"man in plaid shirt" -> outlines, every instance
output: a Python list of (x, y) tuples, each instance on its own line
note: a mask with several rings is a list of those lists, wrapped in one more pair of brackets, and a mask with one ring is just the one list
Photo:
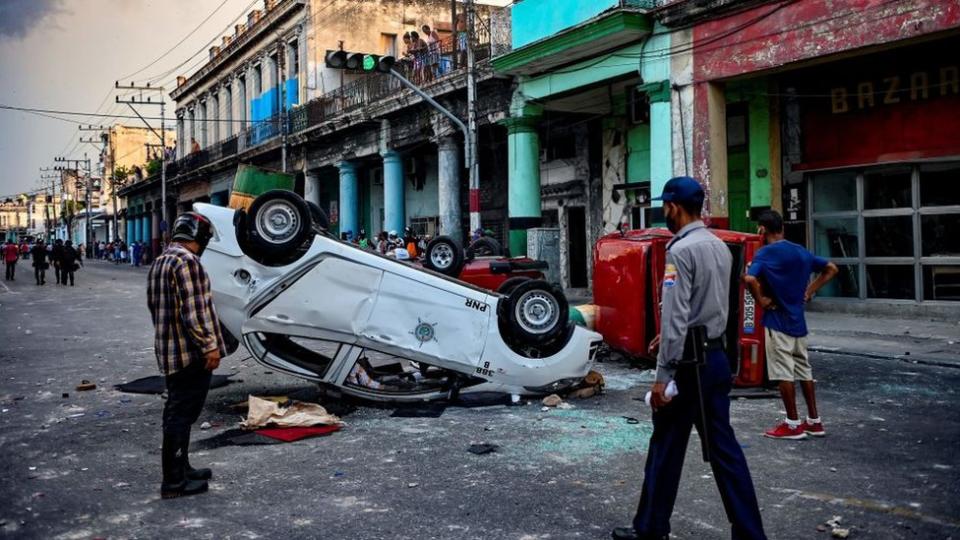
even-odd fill
[(163, 434), (162, 457), (163, 479), (161, 487), (162, 499), (202, 493), (207, 490), (207, 480), (212, 477), (211, 469), (194, 469), (189, 465), (188, 454), (191, 426), (198, 419), (206, 398), (212, 373), (226, 352), (218, 317), (213, 304), (209, 279), (200, 262), (200, 256), (213, 234), (210, 222), (198, 213), (186, 212), (174, 221), (172, 242), (151, 266), (148, 278), (148, 304), (155, 329), (155, 349), (160, 371), (165, 377), (168, 396), (163, 410)]

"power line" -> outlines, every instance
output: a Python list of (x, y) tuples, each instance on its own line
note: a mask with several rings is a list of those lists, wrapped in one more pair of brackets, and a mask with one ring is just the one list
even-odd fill
[(195, 33), (219, 11), (225, 5), (230, 1), (228, 0), (224, 0), (195, 27), (172, 47), (148, 64), (131, 74), (120, 78), (120, 80), (128, 80), (141, 73), (154, 65), (159, 61), (164, 58), (181, 45)]

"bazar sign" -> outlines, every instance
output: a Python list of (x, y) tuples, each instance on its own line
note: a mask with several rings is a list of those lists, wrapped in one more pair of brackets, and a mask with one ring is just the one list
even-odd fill
[(894, 75), (877, 80), (860, 81), (851, 86), (832, 87), (830, 93), (832, 114), (841, 114), (856, 110), (863, 110), (886, 105), (895, 105), (902, 102), (923, 100), (938, 96), (960, 95), (960, 73), (957, 66), (953, 65), (927, 71), (918, 71), (905, 75)]

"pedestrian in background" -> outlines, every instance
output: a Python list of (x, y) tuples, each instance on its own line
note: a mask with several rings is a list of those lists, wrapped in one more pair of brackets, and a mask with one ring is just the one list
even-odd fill
[(163, 414), (162, 472), (161, 497), (165, 499), (206, 492), (208, 486), (206, 481), (212, 477), (211, 469), (192, 469), (188, 457), (191, 426), (201, 413), (208, 391), (212, 372), (219, 366), (220, 360), (226, 353), (217, 313), (213, 304), (209, 278), (199, 259), (213, 234), (210, 222), (198, 213), (188, 212), (178, 216), (173, 225), (172, 242), (151, 266), (148, 277), (147, 301), (155, 331), (155, 351), (160, 371), (165, 376), (167, 396)]
[(42, 239), (37, 241), (31, 251), (32, 255), (34, 271), (37, 286), (45, 285), (45, 271), (49, 268), (48, 257), (50, 253), (47, 248), (44, 241)]
[(30, 251), (30, 247), (29, 243), (24, 239), (19, 246), (21, 259), (22, 258), (25, 260), (29, 260)]
[(125, 244), (122, 241), (118, 240), (114, 242), (114, 261), (115, 265), (119, 265), (123, 260), (126, 256)]
[[(758, 222), (758, 232), (763, 238), (764, 245), (756, 254), (748, 269), (744, 281), (763, 310), (763, 322), (765, 329), (765, 348), (768, 379), (777, 381), (786, 412), (786, 420), (763, 434), (768, 437), (779, 439), (801, 439), (811, 436), (825, 436), (825, 430), (816, 406), (815, 387), (807, 347), (807, 329), (804, 312), (805, 305), (819, 289), (832, 279), (839, 272), (836, 265), (811, 253), (803, 247), (784, 238), (782, 215), (771, 210), (760, 215)], [(808, 409), (806, 421), (802, 423), (797, 412), (795, 381), (799, 381)], [(809, 277), (814, 273), (819, 275), (811, 282)]]
[(74, 248), (71, 241), (67, 240), (63, 248), (60, 264), (61, 272), (61, 284), (66, 285), (68, 277), (69, 278), (70, 286), (74, 286), (74, 274), (82, 265), (82, 258), (80, 255), (80, 251)]
[(63, 240), (57, 239), (52, 247), (49, 251), (49, 258), (53, 265), (57, 284), (65, 284), (62, 278), (61, 271), (61, 263), (63, 252)]
[(139, 267), (141, 263), (142, 249), (142, 245), (138, 242), (134, 242), (131, 248), (132, 250), (132, 266)]
[(15, 280), (15, 276), (16, 264), (19, 258), (19, 247), (11, 240), (8, 239), (3, 249), (3, 255), (6, 271), (5, 278), (7, 281), (11, 281)]
[[(755, 540), (766, 539), (754, 488), (744, 455), (730, 424), (730, 392), (733, 378), (723, 346), (727, 323), (732, 257), (728, 247), (707, 229), (701, 218), (704, 194), (699, 182), (689, 177), (677, 177), (666, 182), (661, 197), (667, 226), (675, 236), (668, 244), (661, 296), (661, 330), (655, 382), (650, 392), (653, 411), (653, 430), (647, 454), (642, 493), (632, 528), (617, 528), (612, 532), (615, 539), (662, 539), (670, 536), (670, 519), (676, 498), (691, 428), (696, 426), (704, 451), (704, 459), (709, 461), (731, 526), (733, 539)], [(675, 382), (677, 393), (673, 398), (666, 392), (671, 380)], [(687, 342), (696, 342), (699, 346), (687, 346)]]

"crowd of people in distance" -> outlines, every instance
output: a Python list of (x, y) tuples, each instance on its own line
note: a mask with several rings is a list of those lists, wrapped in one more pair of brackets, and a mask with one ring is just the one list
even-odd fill
[(408, 227), (404, 229), (403, 236), (398, 235), (396, 230), (382, 231), (373, 239), (368, 238), (363, 228), (356, 235), (351, 231), (341, 232), (341, 240), (351, 243), (365, 249), (369, 249), (389, 257), (393, 257), (399, 260), (417, 260), (423, 255), (430, 240), (430, 235), (419, 235)]
[(125, 241), (118, 239), (112, 242), (95, 242), (93, 246), (94, 250), (93, 257), (98, 260), (109, 261), (117, 265), (124, 263), (137, 267), (148, 264), (152, 259), (152, 250), (149, 242), (135, 241), (128, 245)]
[(72, 241), (58, 239), (48, 245), (43, 239), (39, 239), (31, 246), (28, 242), (24, 241), (18, 244), (9, 239), (1, 250), (6, 269), (5, 277), (6, 281), (15, 281), (17, 263), (22, 259), (31, 261), (37, 286), (42, 286), (46, 284), (46, 272), (52, 265), (57, 284), (75, 286), (75, 272), (83, 266), (83, 258), (84, 248), (82, 244), (74, 246)]

